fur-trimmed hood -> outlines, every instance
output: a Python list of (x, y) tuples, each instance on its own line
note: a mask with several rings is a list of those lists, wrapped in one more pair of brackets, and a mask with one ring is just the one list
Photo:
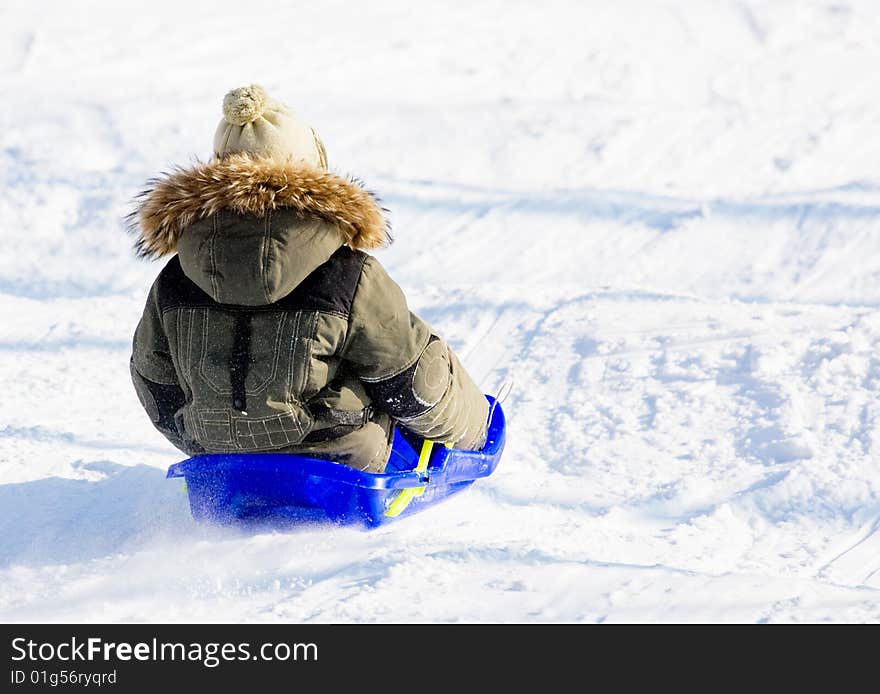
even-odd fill
[(288, 208), (304, 216), (315, 216), (338, 227), (346, 243), (356, 249), (366, 250), (378, 248), (390, 242), (389, 225), (376, 198), (355, 181), (297, 163), (280, 163), (270, 159), (254, 159), (245, 154), (235, 154), (222, 159), (196, 165), (188, 169), (180, 169), (150, 181), (147, 188), (137, 198), (137, 206), (131, 217), (136, 227), (138, 255), (156, 258), (175, 252), (179, 238), (190, 225), (223, 210), (260, 217), (281, 208)]
[(384, 210), (373, 195), (362, 188), (359, 183), (298, 163), (284, 163), (237, 154), (187, 169), (179, 169), (151, 182), (138, 199), (131, 220), (139, 256), (157, 258), (176, 252), (185, 275), (218, 303), (253, 306), (273, 303), (287, 294), (345, 243), (357, 250), (375, 249), (391, 241)]

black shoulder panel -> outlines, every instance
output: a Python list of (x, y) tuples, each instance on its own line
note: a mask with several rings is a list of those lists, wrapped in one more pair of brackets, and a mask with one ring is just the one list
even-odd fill
[(165, 266), (158, 277), (157, 296), (160, 314), (170, 310), (187, 307), (218, 306), (216, 302), (185, 275), (180, 264), (179, 258), (175, 255)]
[(366, 253), (342, 246), (323, 264), (317, 268), (309, 275), (290, 293), (271, 306), (288, 310), (308, 310), (337, 313), (348, 317), (364, 264), (368, 257)]
[[(353, 300), (367, 256), (364, 252), (341, 246), (328, 260), (313, 271), (289, 294), (275, 303), (264, 306), (246, 307), (254, 311), (266, 310), (313, 311), (336, 313), (347, 317), (350, 313)], [(159, 275), (157, 293), (160, 313), (179, 308), (212, 307), (226, 307), (215, 301), (186, 276), (180, 264), (179, 258), (175, 256), (168, 262)]]

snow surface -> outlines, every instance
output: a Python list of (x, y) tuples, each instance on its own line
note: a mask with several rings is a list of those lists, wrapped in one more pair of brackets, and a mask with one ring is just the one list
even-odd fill
[[(293, 622), (880, 621), (880, 198), (880, 89), (880, 8), (874, 1), (696, 1), (384, 3), (267, 3), (4, 2), (0, 7), (0, 326), (0, 619), (7, 621), (289, 621)], [(224, 91), (254, 80), (281, 96), (320, 130), (335, 169), (363, 177), (392, 210), (397, 244), (379, 255), (420, 313), (449, 338), (488, 393), (512, 377), (509, 445), (497, 473), (444, 505), (375, 532), (311, 527), (285, 534), (195, 526), (179, 481), (165, 481), (164, 469), (181, 457), (151, 428), (128, 382), (129, 341), (158, 266), (134, 260), (121, 220), (133, 196), (154, 173), (208, 155)]]

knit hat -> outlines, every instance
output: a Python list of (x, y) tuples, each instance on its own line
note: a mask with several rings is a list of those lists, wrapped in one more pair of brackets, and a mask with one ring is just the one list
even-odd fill
[(300, 161), (323, 170), (327, 169), (326, 153), (323, 144), (315, 131), (300, 121), (286, 105), (269, 97), (265, 90), (258, 84), (234, 89), (226, 94), (223, 101), (223, 118), (218, 125), (214, 138), (214, 154), (218, 159), (235, 152), (241, 152), (282, 161)]

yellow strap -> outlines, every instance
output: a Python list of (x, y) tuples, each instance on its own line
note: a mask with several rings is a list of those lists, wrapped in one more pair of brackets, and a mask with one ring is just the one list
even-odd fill
[[(389, 517), (396, 517), (405, 510), (413, 498), (424, 493), (424, 486), (420, 487), (408, 488), (402, 490), (393, 500), (384, 514)], [(416, 472), (424, 472), (427, 468), (430, 459), (433, 446), (433, 442), (429, 440), (424, 440), (422, 446), (418, 462), (415, 468)]]

